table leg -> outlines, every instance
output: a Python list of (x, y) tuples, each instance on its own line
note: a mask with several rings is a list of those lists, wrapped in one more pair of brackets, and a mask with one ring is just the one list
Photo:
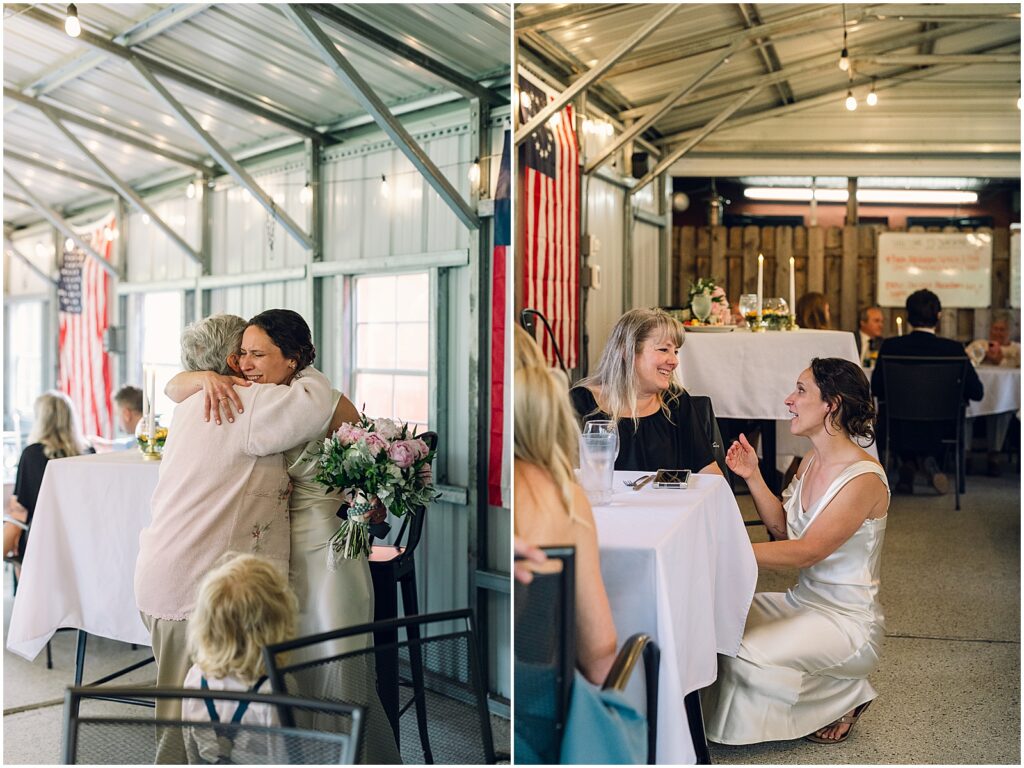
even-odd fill
[(708, 765), (712, 763), (710, 752), (706, 738), (704, 727), (700, 699), (699, 689), (684, 696), (684, 705), (687, 715), (687, 719), (696, 757), (696, 763), (702, 765)]
[(87, 634), (84, 630), (78, 630), (77, 637), (76, 663), (75, 676), (75, 687), (81, 686), (83, 677), (86, 646)]

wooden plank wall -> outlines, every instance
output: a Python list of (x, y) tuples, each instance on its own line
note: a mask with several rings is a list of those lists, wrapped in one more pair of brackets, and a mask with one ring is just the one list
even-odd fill
[[(888, 230), (878, 224), (840, 227), (762, 227), (686, 226), (673, 228), (673, 305), (678, 306), (685, 302), (690, 283), (699, 277), (713, 277), (723, 288), (734, 306), (741, 293), (756, 293), (757, 253), (765, 256), (764, 279), (765, 295), (788, 297), (788, 261), (791, 255), (795, 260), (796, 298), (809, 291), (825, 293), (830, 306), (833, 328), (852, 331), (857, 325), (856, 315), (861, 307), (873, 304), (876, 298), (876, 267), (878, 235)], [(1009, 308), (1009, 229), (978, 228), (978, 232), (989, 232), (993, 235), (992, 304), (988, 309), (949, 309), (944, 311), (939, 331), (942, 335), (966, 341), (987, 336), (991, 309)], [(896, 314), (906, 317), (904, 310), (883, 308), (886, 335), (896, 335)], [(910, 232), (936, 231), (963, 232), (976, 231), (971, 229), (911, 227)], [(1019, 329), (1020, 317), (1017, 311), (1016, 322)]]

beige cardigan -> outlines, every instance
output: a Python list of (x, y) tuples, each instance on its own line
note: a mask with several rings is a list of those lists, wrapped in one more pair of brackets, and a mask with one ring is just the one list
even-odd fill
[(257, 553), (275, 561), (287, 572), (289, 556), (288, 478), (282, 451), (323, 435), (330, 424), (332, 397), (329, 381), (318, 370), (306, 368), (287, 387), (261, 383), (237, 390), (245, 411), (221, 425), (203, 420), (204, 396), (191, 396), (176, 407), (151, 505), (151, 523), (140, 533), (140, 549), (135, 571), (135, 594), (139, 611), (159, 619), (186, 620), (194, 607), (198, 583), (225, 552)]

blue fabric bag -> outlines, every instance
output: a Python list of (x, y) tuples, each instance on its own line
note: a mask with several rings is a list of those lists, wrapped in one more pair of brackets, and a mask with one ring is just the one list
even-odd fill
[(620, 693), (602, 690), (590, 683), (577, 671), (575, 675), (566, 729), (561, 748), (560, 764), (623, 764), (642, 765), (647, 763), (647, 736), (646, 719)]

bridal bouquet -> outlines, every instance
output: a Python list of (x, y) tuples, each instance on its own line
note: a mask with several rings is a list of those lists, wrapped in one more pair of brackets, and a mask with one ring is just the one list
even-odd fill
[(339, 490), (348, 506), (347, 517), (328, 541), (328, 564), (333, 567), (337, 558), (358, 559), (370, 553), (369, 525), (382, 520), (386, 511), (400, 518), (435, 499), (435, 489), (430, 480), (429, 467), (436, 453), (405, 424), (399, 424), (390, 419), (371, 419), (362, 413), (357, 424), (343, 424), (333, 435), (326, 437), (314, 456), (318, 469), (316, 480), (325, 486), (329, 492)]

